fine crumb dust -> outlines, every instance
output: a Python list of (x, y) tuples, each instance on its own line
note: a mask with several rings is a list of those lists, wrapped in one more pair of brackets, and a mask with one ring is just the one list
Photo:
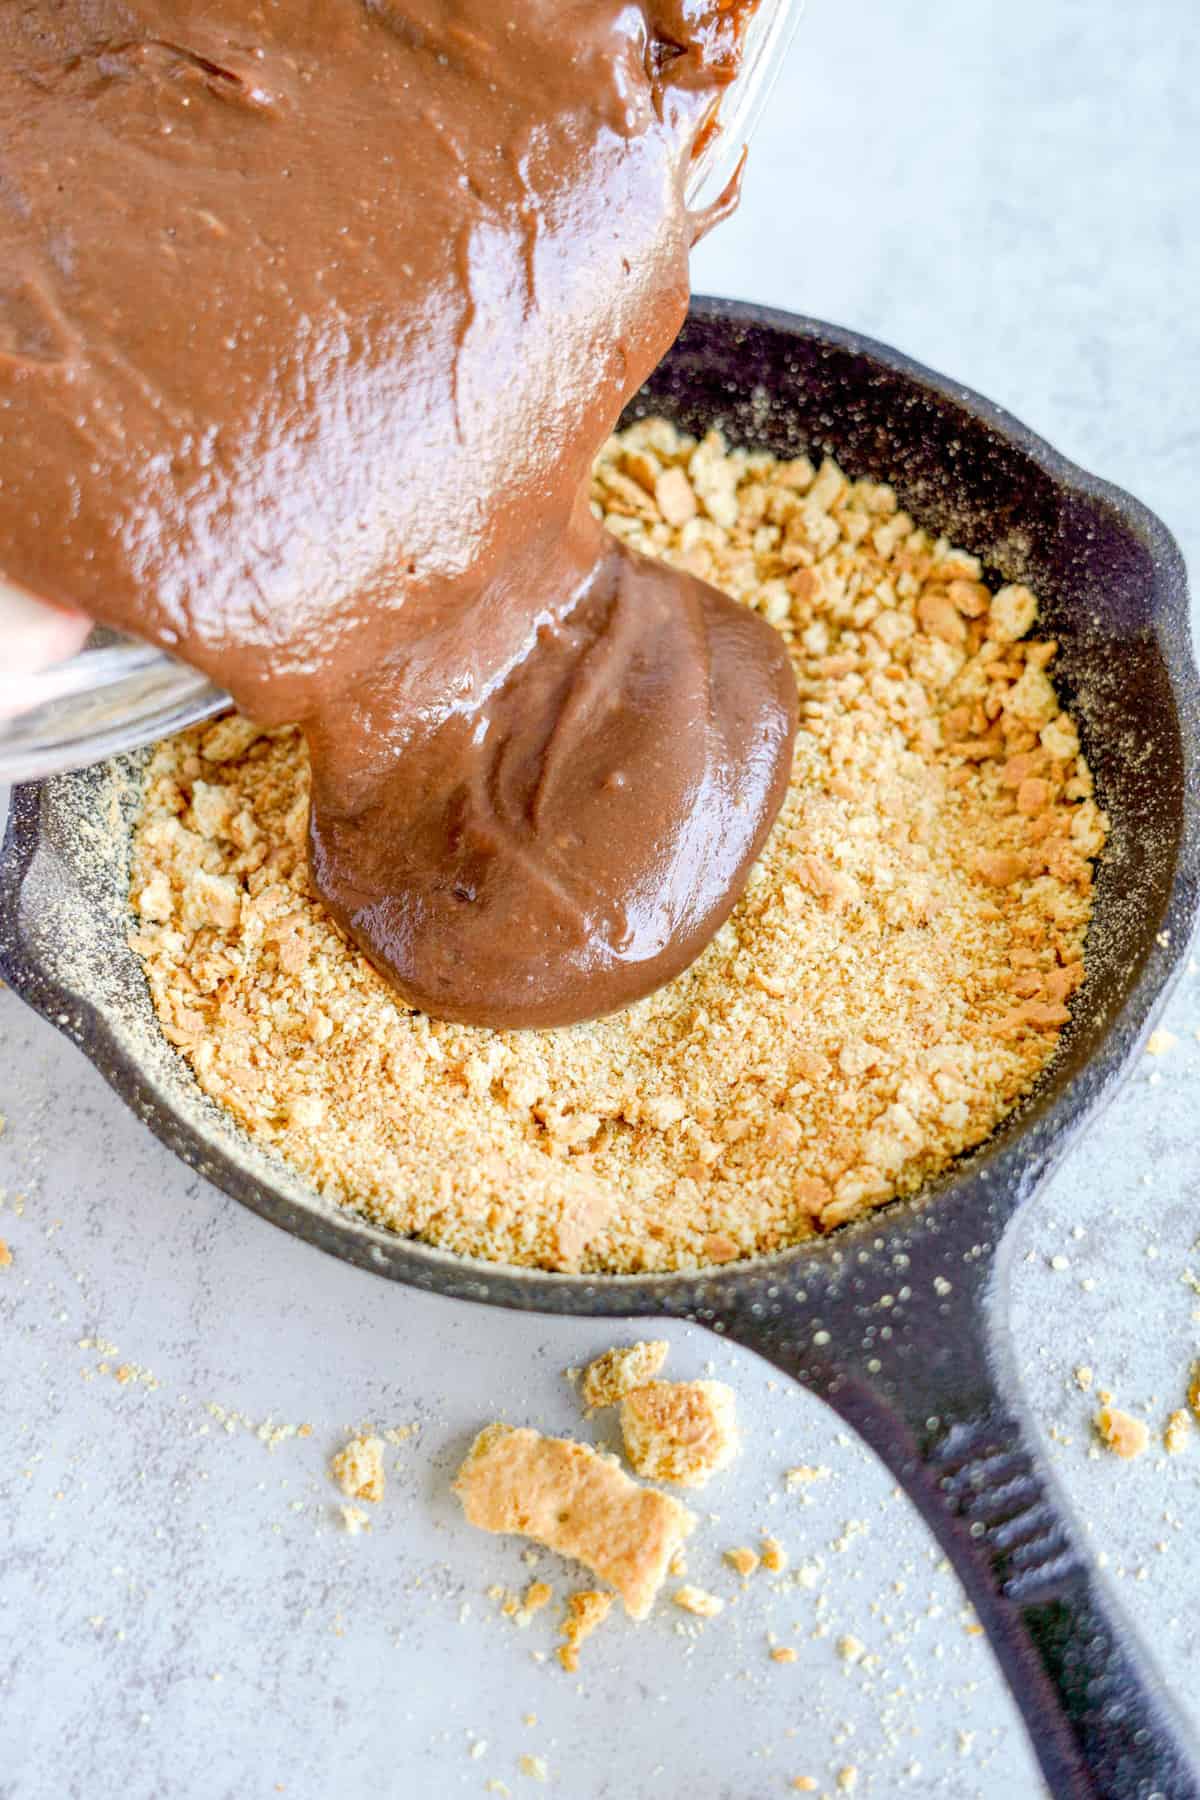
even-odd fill
[(1032, 637), (1037, 599), (1020, 585), (989, 593), (977, 560), (920, 530), (884, 484), (848, 480), (836, 466), (729, 449), (715, 431), (699, 442), (654, 419), (611, 439), (595, 465), (594, 508), (626, 542), (702, 576), (765, 616), (784, 636), (799, 680), (800, 720), (790, 794), (741, 902), (696, 964), (664, 989), (616, 1016), (570, 1029), (518, 1034), (443, 1024), (408, 1010), (327, 916), (312, 892), (305, 853), (309, 774), (301, 736), (228, 717), (161, 744), (149, 762), (131, 865), (134, 937), (162, 1026), (207, 1093), (324, 1194), (397, 1231), (470, 1255), (553, 1269), (648, 1271), (724, 1262), (788, 1246), (919, 1188), (994, 1129), (1050, 1059), (1083, 971), (1093, 867), (1107, 834), (1073, 721), (1061, 711), (1049, 674), (1056, 646)]

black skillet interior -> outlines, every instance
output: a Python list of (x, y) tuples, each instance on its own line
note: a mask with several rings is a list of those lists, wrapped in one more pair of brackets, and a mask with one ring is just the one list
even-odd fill
[[(1135, 1679), (1066, 1536), (1054, 1491), (1029, 1459), (1020, 1410), (999, 1404), (1007, 1373), (999, 1322), (1005, 1225), (1128, 1065), (1182, 960), (1197, 900), (1200, 698), (1188, 640), (1186, 580), (1178, 552), (1162, 525), (1134, 501), (1075, 469), (997, 408), (878, 345), (827, 326), (732, 303), (698, 300), (678, 343), (626, 416), (660, 411), (697, 433), (719, 421), (732, 441), (788, 454), (831, 452), (850, 473), (890, 480), (913, 515), (979, 554), (993, 579), (1027, 580), (1043, 598), (1042, 627), (1061, 642), (1055, 676), (1077, 716), (1113, 832), (1097, 887), (1089, 976), (1058, 1057), (1034, 1094), (995, 1135), (928, 1194), (802, 1250), (711, 1273), (644, 1278), (566, 1277), (472, 1263), (396, 1238), (321, 1202), (280, 1164), (251, 1147), (199, 1090), (154, 1028), (139, 968), (124, 942), (123, 829), (136, 800), (137, 758), (16, 792), (0, 871), (0, 966), (11, 986), (74, 1038), (142, 1118), (188, 1162), (273, 1222), (367, 1268), (445, 1294), (534, 1310), (692, 1316), (751, 1344), (836, 1404), (904, 1479), (957, 1563), (1022, 1702), (1056, 1792), (1148, 1796), (1166, 1768), (1184, 1768), (1162, 1721), (1129, 1702)], [(1115, 1703), (1148, 1732), (1149, 1751), (1100, 1716)], [(1089, 1768), (1105, 1764), (1104, 1786), (1090, 1785)]]

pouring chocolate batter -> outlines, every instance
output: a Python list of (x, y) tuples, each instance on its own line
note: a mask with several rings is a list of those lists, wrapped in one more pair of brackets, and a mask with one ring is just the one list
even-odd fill
[(412, 1004), (446, 1018), (504, 1027), (569, 1024), (628, 1004), (684, 968), (729, 914), (785, 792), (795, 720), (795, 691), (783, 646), (768, 626), (704, 585), (625, 551), (590, 515), (585, 484), (594, 453), (684, 320), (689, 247), (701, 225), (683, 199), (690, 159), (736, 66), (751, 0), (47, 0), (0, 10), (0, 573), (10, 582), (160, 644), (217, 678), (258, 721), (303, 723), (313, 763), (312, 870), (323, 901)]

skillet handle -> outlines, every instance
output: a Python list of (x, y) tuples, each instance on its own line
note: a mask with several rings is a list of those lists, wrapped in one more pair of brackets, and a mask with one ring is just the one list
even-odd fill
[[(1200, 1794), (1200, 1760), (1156, 1670), (1107, 1591), (1080, 1539), (1056, 1480), (1040, 1458), (1033, 1423), (1021, 1399), (995, 1273), (977, 1265), (967, 1273), (959, 1260), (954, 1281), (923, 1289), (924, 1307), (885, 1296), (890, 1309), (881, 1315), (858, 1286), (853, 1352), (835, 1348), (801, 1295), (791, 1302), (783, 1287), (772, 1288), (773, 1302), (732, 1306), (704, 1319), (818, 1393), (858, 1432), (894, 1474), (946, 1552), (968, 1594), (1020, 1709), (1050, 1789), (1058, 1800), (1195, 1800)], [(830, 1324), (842, 1315), (849, 1293), (826, 1313)], [(923, 1293), (910, 1275), (901, 1295)]]

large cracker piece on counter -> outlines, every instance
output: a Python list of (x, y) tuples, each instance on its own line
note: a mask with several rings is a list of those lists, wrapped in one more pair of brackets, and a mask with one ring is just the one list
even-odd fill
[(581, 1563), (616, 1589), (632, 1619), (647, 1617), (673, 1557), (695, 1525), (695, 1517), (676, 1499), (632, 1481), (614, 1458), (571, 1440), (545, 1436), (535, 1430), (493, 1423), (478, 1434), (453, 1484), (469, 1523), (492, 1533), (518, 1533)]

